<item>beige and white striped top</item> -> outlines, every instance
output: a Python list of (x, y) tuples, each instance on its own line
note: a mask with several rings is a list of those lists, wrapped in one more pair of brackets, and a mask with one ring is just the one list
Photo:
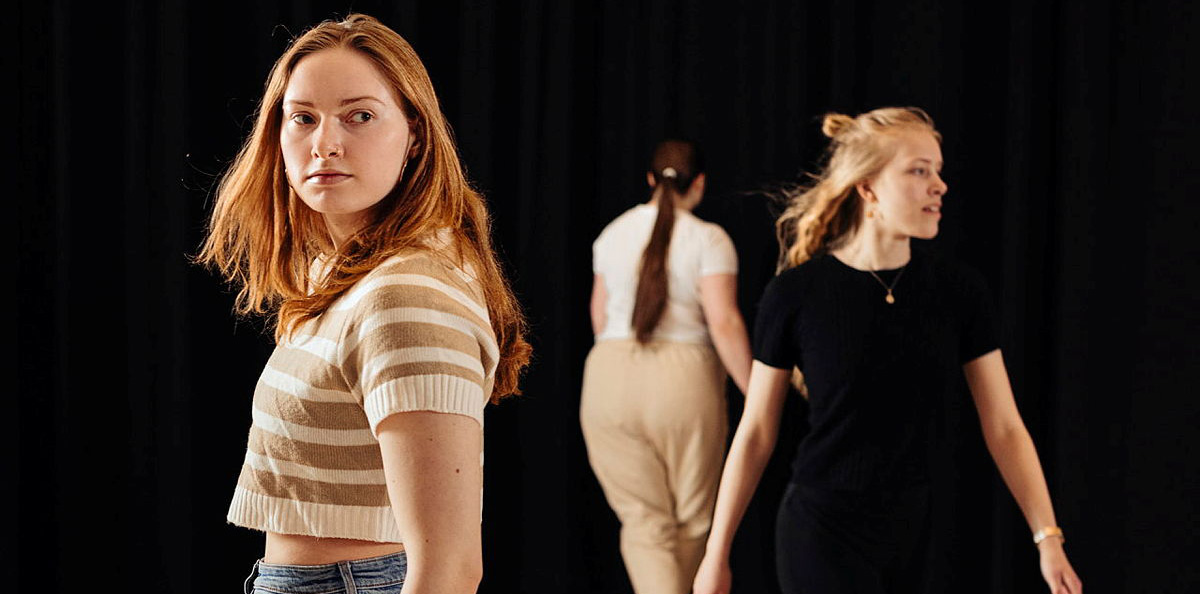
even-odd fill
[(227, 520), (236, 525), (271, 532), (401, 543), (388, 496), (376, 432), (381, 421), (393, 413), (419, 410), (467, 415), (483, 425), (483, 410), (490, 396), (499, 352), (479, 282), (465, 272), (426, 250), (413, 250), (391, 258), (364, 277), (323, 314), (302, 326), (291, 340), (277, 345), (255, 389), (248, 448)]

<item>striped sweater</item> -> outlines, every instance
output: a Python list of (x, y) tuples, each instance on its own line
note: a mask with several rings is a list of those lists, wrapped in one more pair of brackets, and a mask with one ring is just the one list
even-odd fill
[(438, 256), (415, 249), (389, 259), (362, 279), (320, 316), (300, 327), (292, 339), (277, 345), (255, 389), (248, 449), (228, 515), (229, 523), (263, 531), (387, 542), (402, 542), (389, 501), (376, 433), (382, 420), (395, 412), (431, 411), (467, 415), (483, 425), (483, 408), (490, 398), (498, 356), (498, 349), (479, 282)]

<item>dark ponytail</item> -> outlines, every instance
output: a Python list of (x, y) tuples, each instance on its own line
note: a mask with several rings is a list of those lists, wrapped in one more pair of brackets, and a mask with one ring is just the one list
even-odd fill
[(653, 193), (658, 198), (658, 212), (650, 239), (643, 253), (631, 323), (637, 342), (645, 344), (649, 341), (665, 310), (668, 299), (668, 284), (667, 265), (668, 251), (675, 220), (675, 207), (679, 198), (685, 193), (701, 170), (701, 157), (696, 146), (691, 142), (679, 140), (665, 140), (656, 147), (651, 164), (651, 174), (656, 182)]

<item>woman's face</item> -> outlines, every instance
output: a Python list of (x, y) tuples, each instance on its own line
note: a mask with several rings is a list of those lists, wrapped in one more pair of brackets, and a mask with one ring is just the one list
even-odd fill
[(897, 151), (894, 157), (873, 180), (860, 186), (860, 193), (866, 200), (865, 208), (874, 215), (866, 221), (896, 235), (929, 239), (937, 236), (942, 198), (949, 188), (940, 176), (943, 163), (940, 145), (930, 131), (912, 130), (899, 133), (895, 140)]
[(284, 94), (280, 143), (289, 184), (304, 203), (324, 217), (336, 244), (340, 243), (368, 222), (371, 208), (395, 188), (400, 178), (413, 140), (408, 119), (394, 97), (388, 84), (368, 58), (351, 49), (338, 48), (318, 51), (303, 58), (296, 64)]

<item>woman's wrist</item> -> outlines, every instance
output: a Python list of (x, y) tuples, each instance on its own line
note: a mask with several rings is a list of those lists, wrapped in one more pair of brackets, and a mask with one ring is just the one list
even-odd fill
[(1062, 529), (1057, 526), (1046, 526), (1039, 529), (1033, 534), (1033, 541), (1036, 546), (1048, 540), (1058, 540), (1060, 543), (1065, 541), (1065, 537)]
[(1063, 539), (1055, 537), (1051, 537), (1043, 540), (1035, 545), (1040, 554), (1054, 553), (1061, 554), (1063, 553)]

